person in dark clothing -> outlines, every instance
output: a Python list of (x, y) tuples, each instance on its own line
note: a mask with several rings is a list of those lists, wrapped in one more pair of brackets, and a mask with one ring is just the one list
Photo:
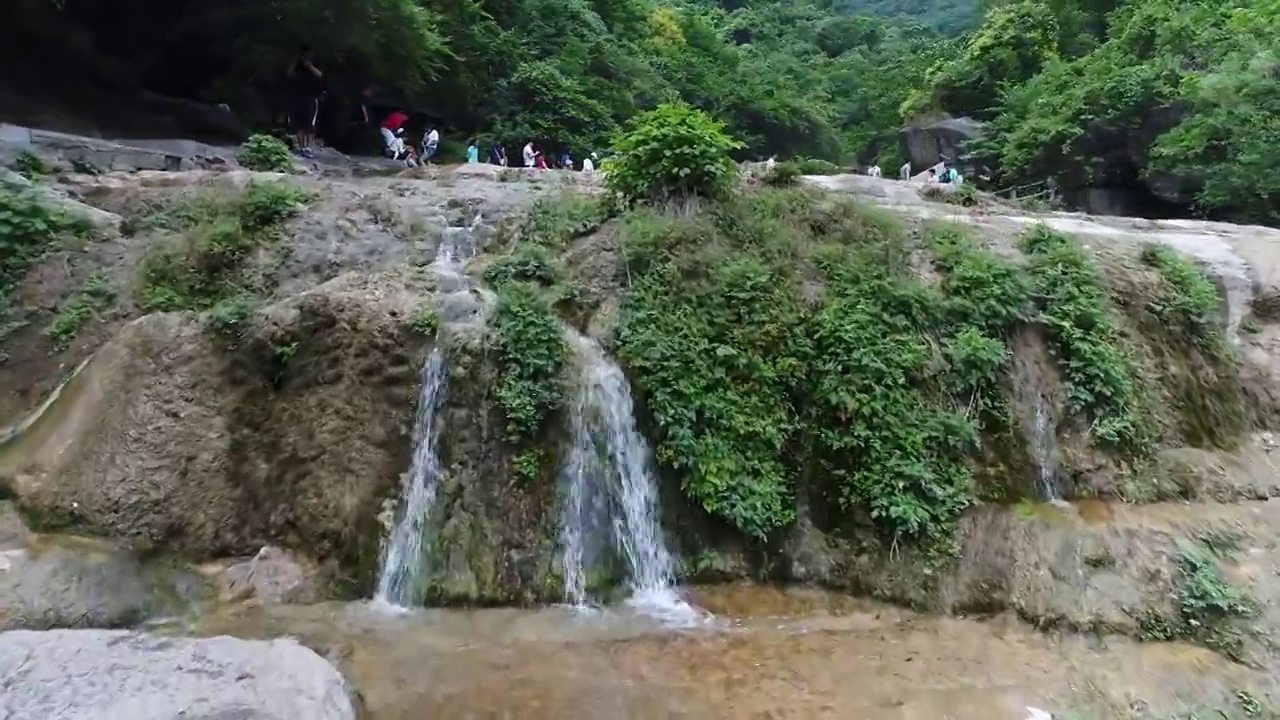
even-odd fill
[(303, 46), (289, 68), (288, 75), (293, 97), (293, 106), (290, 116), (292, 129), (297, 139), (297, 149), (303, 156), (312, 157), (321, 98), (323, 94), (323, 74), (313, 63), (310, 47)]
[(373, 98), (373, 88), (365, 88), (359, 97), (353, 113), (352, 120), (356, 128), (356, 135), (359, 141), (354, 145), (361, 152), (375, 151), (382, 148), (379, 133), (379, 125), (374, 121)]

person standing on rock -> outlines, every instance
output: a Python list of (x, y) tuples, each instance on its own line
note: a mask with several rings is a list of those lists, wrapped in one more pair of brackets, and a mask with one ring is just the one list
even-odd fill
[(582, 172), (587, 175), (590, 175), (594, 173), (594, 162), (599, 156), (593, 151), (588, 157), (584, 158), (582, 165)]
[(373, 91), (372, 87), (366, 87), (361, 94), (352, 119), (357, 128), (358, 138), (357, 148), (362, 153), (376, 148), (377, 137), (373, 131), (376, 126), (373, 119), (372, 102)]
[(314, 156), (313, 150), (319, 113), (321, 97), (323, 93), (323, 73), (313, 64), (310, 46), (303, 45), (289, 68), (288, 74), (294, 97), (293, 109), (290, 118), (297, 141), (296, 149), (302, 156), (310, 158)]
[(536, 158), (536, 153), (532, 141), (528, 141), (524, 147), (522, 153), (522, 159), (526, 168), (532, 168), (535, 166)]
[(433, 125), (424, 136), (423, 140), (422, 161), (425, 163), (429, 162), (438, 152), (440, 136), (438, 131)]
[(899, 174), (899, 180), (906, 182), (910, 181), (911, 177), (911, 163), (907, 162), (900, 167)]
[(477, 142), (475, 139), (471, 139), (468, 143), (466, 150), (466, 162), (469, 164), (479, 164), (479, 151)]

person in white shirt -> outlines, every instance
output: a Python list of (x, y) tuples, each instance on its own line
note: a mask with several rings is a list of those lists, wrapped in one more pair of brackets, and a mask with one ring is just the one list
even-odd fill
[(524, 147), (522, 153), (524, 165), (527, 168), (533, 168), (536, 160), (536, 156), (532, 142), (530, 140)]
[(776, 156), (771, 156), (766, 160), (765, 165), (766, 171), (772, 171), (776, 164)]
[(425, 163), (437, 154), (440, 138), (439, 134), (436, 128), (432, 127), (424, 136), (423, 141), (422, 161)]
[(911, 163), (907, 162), (900, 167), (899, 174), (899, 180), (904, 181), (910, 181), (911, 177)]
[(868, 171), (868, 176), (878, 178), (882, 177), (882, 172), (880, 166), (877, 164), (873, 164)]
[(598, 158), (596, 153), (592, 152), (589, 157), (584, 158), (582, 165), (582, 172), (586, 174), (592, 174), (594, 171), (594, 160)]

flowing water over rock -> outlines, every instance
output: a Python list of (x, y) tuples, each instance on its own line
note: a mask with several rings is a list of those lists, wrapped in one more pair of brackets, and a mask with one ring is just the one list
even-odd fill
[(636, 720), (666, 718), (729, 720), (768, 718), (876, 720), (1026, 720), (1028, 706), (1046, 709), (1061, 719), (1186, 717), (1189, 711), (1216, 718), (1209, 708), (1233, 708), (1235, 692), (1246, 689), (1258, 696), (1276, 686), (1269, 674), (1234, 664), (1205, 649), (1172, 643), (1140, 644), (1114, 637), (1103, 639), (1040, 633), (1007, 616), (981, 621), (917, 615), (904, 610), (816, 591), (740, 585), (697, 589), (698, 601), (724, 620), (692, 629), (675, 629), (628, 607), (607, 610), (585, 623), (563, 608), (456, 610), (429, 609), (411, 614), (376, 613), (361, 605), (238, 607), (205, 619), (199, 633), (255, 637), (294, 636), (323, 655), (338, 659), (342, 672), (364, 698), (371, 720), (416, 720), (423, 717)]
[(418, 593), (423, 550), (424, 528), (434, 504), (440, 469), (436, 448), (438, 433), (436, 419), (447, 393), (447, 378), (444, 357), (437, 347), (431, 353), (424, 364), (421, 374), (421, 387), (414, 429), (414, 455), (397, 519), (386, 545), (375, 600), (402, 607), (412, 605)]
[[(413, 606), (421, 590), (425, 529), (435, 502), (441, 471), (436, 451), (439, 432), (437, 420), (447, 398), (447, 365), (441, 349), (437, 344), (423, 364), (413, 438), (413, 459), (395, 523), (386, 543), (374, 601), (401, 607)], [(468, 226), (447, 228), (429, 268), (444, 292), (446, 300), (458, 294), (466, 295), (471, 288), (462, 270), (461, 260), (475, 254), (473, 233), (483, 218), (478, 212)]]
[(1062, 500), (1062, 493), (1058, 480), (1058, 475), (1053, 462), (1053, 445), (1054, 433), (1048, 405), (1042, 394), (1037, 394), (1035, 404), (1034, 428), (1032, 436), (1034, 453), (1038, 471), (1037, 486), (1041, 499), (1052, 502)]
[[(696, 614), (673, 591), (673, 562), (665, 544), (657, 516), (658, 500), (657, 486), (649, 469), (650, 449), (635, 425), (630, 387), (620, 368), (591, 340), (570, 331), (569, 336), (581, 363), (581, 373), (573, 415), (573, 445), (564, 472), (567, 482), (566, 501), (561, 525), (566, 601), (576, 605), (587, 605), (586, 575), (600, 548), (592, 546), (608, 535), (625, 562), (634, 605), (671, 618), (692, 618)], [(609, 533), (601, 532), (606, 517)]]

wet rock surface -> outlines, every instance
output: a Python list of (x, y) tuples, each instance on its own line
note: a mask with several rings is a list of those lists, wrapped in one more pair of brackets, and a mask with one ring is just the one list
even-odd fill
[(187, 601), (201, 594), (203, 589), (197, 576), (163, 562), (148, 566), (126, 551), (105, 542), (78, 538), (44, 538), (32, 535), (25, 527), (10, 503), (0, 503), (0, 630), (22, 629), (39, 630), (54, 628), (117, 628), (132, 627), (150, 619), (181, 612)]
[(265, 546), (253, 558), (234, 563), (222, 572), (219, 579), (220, 598), (226, 601), (237, 601), (251, 598), (268, 602), (299, 603), (313, 602), (318, 594), (314, 576), (314, 570), (288, 552), (272, 546)]
[(340, 674), (322, 658), (292, 640), (248, 641), (224, 637), (201, 639), (166, 638), (122, 631), (88, 630), (57, 630), (44, 632), (15, 631), (0, 633), (0, 677), (4, 678), (4, 692), (0, 694), (0, 715), (11, 720), (179, 720), (354, 720), (356, 714)]

